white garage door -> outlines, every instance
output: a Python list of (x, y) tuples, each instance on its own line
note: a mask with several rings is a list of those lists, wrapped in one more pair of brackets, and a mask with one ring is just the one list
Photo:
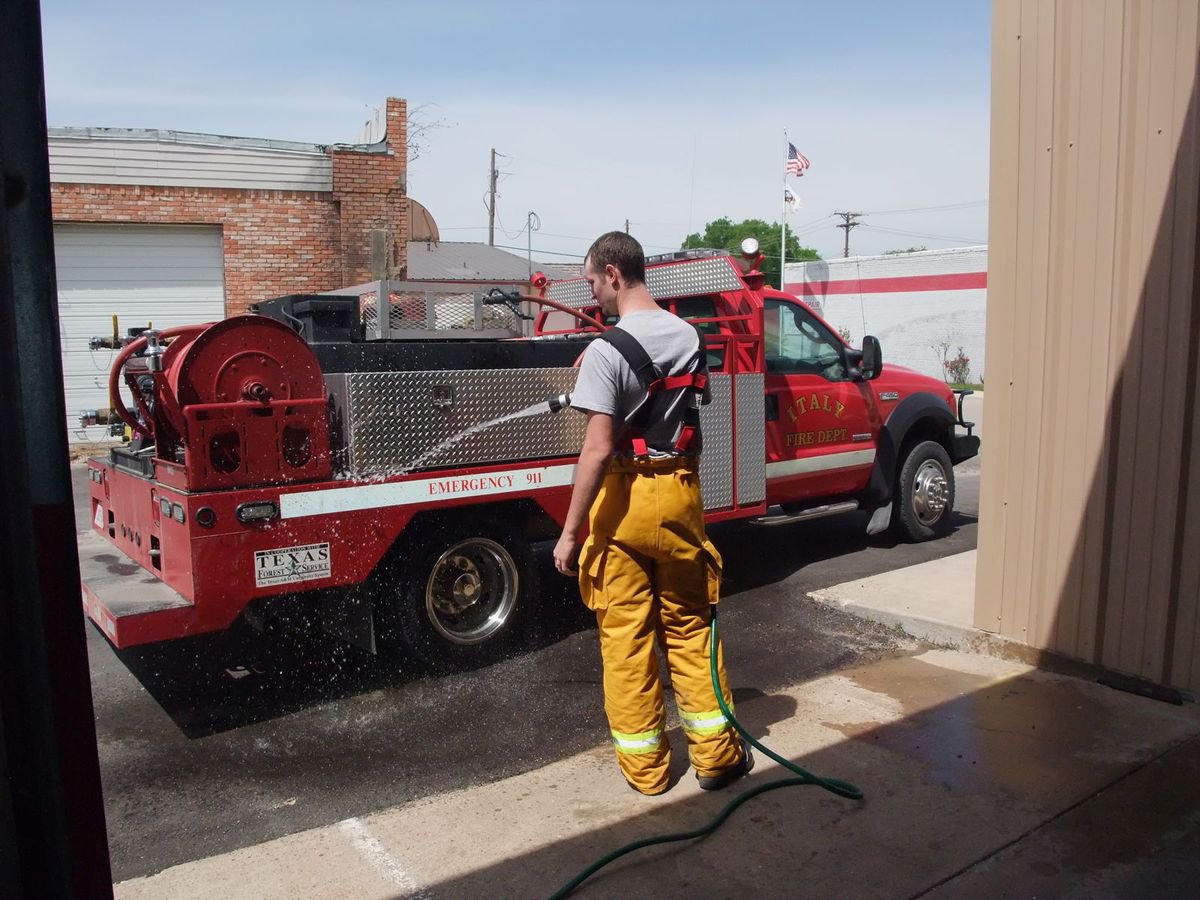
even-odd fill
[(109, 406), (106, 379), (116, 351), (87, 349), (89, 337), (112, 334), (112, 316), (117, 314), (122, 335), (128, 327), (152, 325), (157, 329), (224, 318), (224, 288), (221, 231), (219, 227), (189, 226), (57, 224), (54, 228), (61, 344), (64, 372), (68, 434), (72, 442), (107, 439), (104, 426), (80, 427), (79, 411)]

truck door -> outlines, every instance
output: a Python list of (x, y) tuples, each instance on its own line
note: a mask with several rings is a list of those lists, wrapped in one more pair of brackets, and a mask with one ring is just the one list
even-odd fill
[(881, 423), (869, 383), (852, 381), (843, 342), (799, 303), (775, 298), (764, 299), (764, 330), (766, 369), (768, 503), (853, 493), (865, 489), (873, 466)]

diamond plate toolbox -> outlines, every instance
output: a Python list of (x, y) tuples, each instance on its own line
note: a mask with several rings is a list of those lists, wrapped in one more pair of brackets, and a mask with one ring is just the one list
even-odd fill
[[(728, 255), (675, 262), (648, 267), (646, 271), (646, 286), (656, 300), (712, 293), (740, 291), (745, 287)], [(585, 279), (573, 279), (552, 284), (547, 288), (550, 299), (578, 308), (595, 305), (589, 284)]]
[[(331, 411), (331, 438), (338, 469), (355, 478), (388, 477), (418, 470), (472, 466), (520, 460), (576, 456), (582, 446), (587, 417), (570, 409), (553, 415), (545, 408), (525, 417), (505, 418), (544, 404), (549, 397), (572, 391), (578, 373), (573, 367), (505, 370), (489, 369), (436, 371), (343, 373), (326, 375)], [(731, 506), (734, 498), (732, 412), (733, 376), (713, 375), (711, 381), (712, 402), (701, 410), (704, 451), (701, 458), (701, 486), (707, 510)]]
[(505, 370), (491, 369), (331, 374), (325, 377), (332, 407), (332, 439), (338, 468), (356, 477), (395, 475), (416, 469), (457, 467), (503, 461), (576, 455), (582, 445), (586, 419), (582, 415), (541, 411), (523, 418), (503, 419), (573, 389), (578, 370), (559, 368)]

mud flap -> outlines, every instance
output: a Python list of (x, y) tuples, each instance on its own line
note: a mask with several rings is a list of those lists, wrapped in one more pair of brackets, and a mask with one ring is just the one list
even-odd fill
[(372, 604), (367, 598), (357, 592), (339, 591), (322, 591), (319, 600), (319, 619), (322, 630), (372, 654), (378, 652)]
[(880, 507), (875, 510), (867, 526), (866, 531), (867, 535), (875, 535), (886, 531), (890, 526), (894, 503), (890, 503), (885, 506)]

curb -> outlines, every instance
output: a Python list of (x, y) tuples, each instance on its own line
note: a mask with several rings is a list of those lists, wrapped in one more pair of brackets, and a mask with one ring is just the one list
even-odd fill
[(908, 637), (942, 648), (1026, 664), (1032, 667), (1098, 683), (1114, 689), (1177, 705), (1181, 703), (1200, 703), (1200, 695), (1167, 687), (1132, 676), (1113, 672), (1095, 664), (1065, 656), (1053, 651), (1040, 649), (1013, 639), (966, 626), (881, 610), (853, 602), (841, 602), (833, 598), (820, 596), (822, 590), (805, 595), (811, 600), (822, 605), (842, 610), (855, 616), (904, 633)]
[(822, 595), (825, 591), (817, 591), (805, 595), (814, 602), (838, 609), (893, 630), (902, 631), (905, 635), (940, 647), (1037, 665), (1044, 660), (1044, 652), (1024, 643), (971, 627), (878, 609), (860, 603), (839, 601)]

